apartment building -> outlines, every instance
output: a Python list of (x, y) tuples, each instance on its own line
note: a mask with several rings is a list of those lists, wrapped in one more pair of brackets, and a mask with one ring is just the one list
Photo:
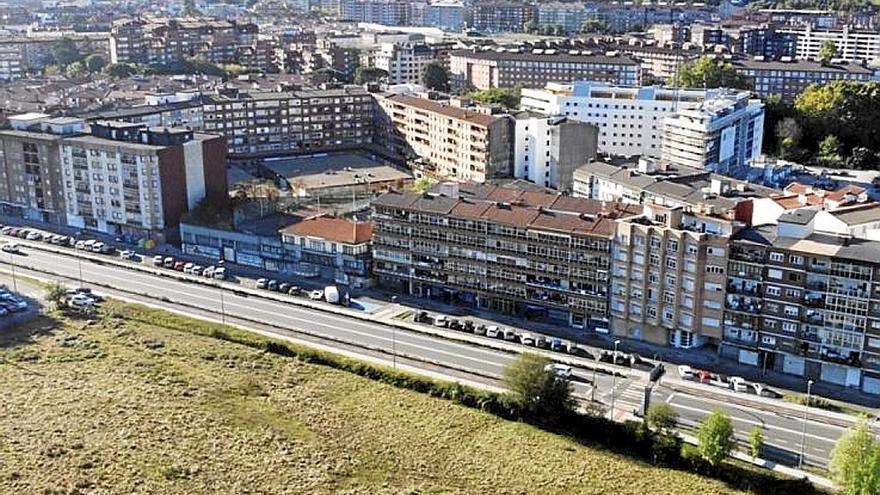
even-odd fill
[(144, 125), (113, 122), (95, 122), (90, 125), (90, 134), (66, 137), (61, 141), (60, 156), (67, 225), (109, 234), (145, 237), (161, 241), (177, 235), (177, 227), (183, 214), (193, 208), (202, 200), (221, 201), (227, 193), (225, 141), (220, 136), (197, 134), (188, 129), (148, 128)]
[(425, 67), (436, 59), (435, 49), (430, 44), (407, 42), (409, 43), (382, 43), (372, 54), (373, 62), (372, 66), (388, 73), (387, 82), (391, 84), (420, 84)]
[(606, 49), (632, 58), (640, 62), (641, 80), (647, 83), (672, 83), (683, 66), (702, 56), (705, 52), (701, 48), (671, 43), (665, 44), (657, 44), (642, 40), (630, 39), (631, 40), (606, 43)]
[(717, 90), (663, 88), (658, 86), (623, 86), (591, 81), (576, 81), (572, 84), (549, 83), (542, 89), (522, 88), (520, 105), (523, 110), (535, 111), (549, 115), (559, 115), (595, 125), (599, 130), (598, 149), (601, 153), (619, 156), (640, 156), (659, 157), (663, 118), (682, 109), (696, 108), (701, 102), (718, 94)]
[(536, 21), (538, 14), (538, 9), (535, 4), (523, 2), (492, 1), (471, 4), (467, 14), (466, 23), (470, 28), (483, 33), (510, 32), (524, 32), (527, 25)]
[(360, 22), (380, 24), (386, 26), (411, 26), (412, 3), (398, 0), (339, 0), (340, 20), (355, 22)]
[(374, 232), (373, 243), (374, 273), (379, 284), (417, 296), (441, 299), (448, 302), (505, 313), (563, 322), (579, 328), (608, 332), (608, 273), (611, 263), (611, 247), (615, 220), (639, 213), (641, 207), (624, 207), (571, 197), (521, 191), (488, 185), (461, 184), (440, 186), (445, 192), (414, 193), (390, 192), (374, 200)]
[(740, 231), (732, 238), (727, 275), (722, 355), (753, 366), (844, 386), (858, 388), (867, 393), (880, 394), (880, 286), (880, 243), (814, 232), (813, 225), (816, 211), (799, 210), (781, 215), (778, 225), (766, 225)]
[(293, 273), (309, 273), (317, 270), (321, 278), (354, 288), (365, 288), (372, 285), (371, 262), (371, 246), (373, 227), (372, 222), (359, 222), (337, 217), (320, 216), (302, 220), (279, 231), (285, 253), (282, 271)]
[(773, 95), (778, 95), (785, 101), (791, 102), (811, 84), (824, 84), (837, 80), (860, 81), (869, 81), (875, 79), (875, 72), (870, 68), (852, 63), (840, 63), (824, 64), (811, 60), (781, 61), (740, 60), (732, 62), (737, 72), (751, 79), (755, 94), (763, 99)]
[(661, 159), (671, 163), (676, 163), (696, 168), (703, 168), (735, 177), (745, 177), (748, 173), (751, 160), (760, 156), (763, 138), (764, 106), (759, 100), (752, 100), (750, 91), (721, 90), (695, 108), (681, 109), (664, 118), (661, 136)]
[(847, 25), (837, 28), (823, 29), (808, 25), (784, 26), (779, 27), (777, 31), (789, 34), (796, 40), (795, 47), (795, 57), (800, 60), (817, 60), (823, 43), (832, 42), (837, 50), (836, 59), (858, 63), (865, 63), (873, 65), (880, 61), (880, 34), (875, 30), (857, 29)]
[(110, 35), (110, 63), (173, 64), (193, 57), (200, 56), (211, 62), (220, 64), (237, 63), (244, 50), (253, 48), (257, 40), (258, 28), (256, 24), (248, 23), (240, 23), (236, 21), (197, 17), (171, 18), (146, 16), (148, 17), (127, 18), (114, 21)]
[(537, 27), (542, 28), (560, 26), (565, 33), (576, 33), (580, 32), (584, 24), (589, 20), (594, 20), (596, 16), (595, 10), (589, 9), (582, 3), (547, 2), (538, 4), (537, 21)]
[(524, 179), (536, 184), (566, 192), (571, 191), (573, 183), (573, 174), (575, 169), (595, 159), (597, 152), (598, 128), (593, 125), (564, 117), (549, 117), (544, 114), (525, 111), (515, 114), (514, 177)]
[(225, 135), (230, 155), (236, 158), (260, 157), (293, 153), (305, 153), (343, 149), (358, 148), (372, 142), (374, 110), (372, 98), (364, 89), (356, 86), (349, 86), (339, 89), (286, 91), (256, 91), (248, 92), (235, 89), (223, 89), (204, 97), (203, 115), (205, 131)]
[(379, 144), (389, 152), (397, 156), (413, 160), (419, 174), (441, 179), (482, 182), (495, 178), (510, 177), (512, 173), (514, 127), (512, 118), (508, 115), (492, 115), (484, 109), (472, 108), (457, 100), (442, 101), (402, 94), (377, 96), (377, 100), (382, 111), (382, 123), (378, 124), (383, 133)]
[(10, 129), (0, 130), (0, 210), (5, 215), (38, 221), (63, 224), (65, 220), (65, 212), (60, 159), (60, 143), (64, 135), (80, 132), (83, 125), (82, 120), (66, 118), (51, 119), (46, 114), (25, 114), (9, 117)]
[(519, 47), (511, 48), (458, 50), (450, 53), (450, 73), (452, 83), (458, 87), (466, 88), (485, 89), (521, 85), (529, 87), (541, 87), (551, 82), (565, 82), (579, 80), (599, 81), (617, 85), (638, 85), (640, 70), (638, 62), (628, 57), (611, 52), (604, 53), (600, 52), (574, 50), (538, 49), (529, 50)]
[(612, 254), (610, 309), (613, 335), (679, 348), (696, 348), (721, 339), (726, 276), (728, 238), (741, 227), (730, 211), (719, 212), (706, 204), (696, 209), (680, 206), (669, 206), (645, 203), (642, 215), (617, 220)]
[(459, 32), (465, 27), (465, 7), (463, 3), (452, 1), (439, 1), (429, 3), (426, 8), (425, 15), (425, 26), (434, 27), (451, 32)]

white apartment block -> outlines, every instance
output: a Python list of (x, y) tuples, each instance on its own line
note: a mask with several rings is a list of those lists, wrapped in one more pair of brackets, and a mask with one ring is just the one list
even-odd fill
[(642, 87), (613, 85), (592, 81), (576, 81), (572, 84), (549, 83), (542, 89), (522, 89), (521, 108), (550, 115), (558, 115), (589, 123), (598, 127), (598, 152), (618, 156), (640, 156), (659, 157), (661, 153), (661, 135), (663, 118), (679, 110), (697, 108), (710, 91), (695, 89), (670, 89), (653, 86)]
[(799, 60), (817, 60), (822, 44), (827, 41), (833, 42), (838, 51), (835, 58), (855, 62), (864, 61), (871, 65), (880, 62), (880, 32), (854, 29), (847, 26), (831, 29), (815, 28), (809, 24), (805, 26), (785, 26), (777, 28), (777, 33), (788, 33), (796, 35), (795, 57)]
[(598, 130), (595, 126), (563, 117), (551, 117), (531, 112), (522, 112), (516, 115), (515, 128), (514, 161), (514, 176), (542, 186), (567, 192), (572, 190), (574, 169), (588, 163), (596, 157), (596, 146)]
[(763, 137), (764, 105), (758, 100), (750, 100), (750, 92), (718, 89), (707, 94), (707, 99), (695, 108), (680, 110), (664, 119), (661, 136), (661, 160), (696, 168), (706, 169), (728, 175), (738, 176), (746, 172), (752, 159), (760, 155)]
[(382, 43), (374, 53), (374, 67), (383, 70), (388, 73), (387, 82), (391, 84), (419, 84), (425, 67), (435, 60), (435, 52), (429, 45), (422, 43)]

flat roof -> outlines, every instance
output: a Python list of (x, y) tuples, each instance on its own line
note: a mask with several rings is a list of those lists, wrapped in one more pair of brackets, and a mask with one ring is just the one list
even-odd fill
[(396, 181), (403, 181), (413, 179), (411, 174), (380, 161), (363, 155), (350, 153), (340, 153), (315, 156), (294, 157), (275, 160), (265, 160), (262, 165), (285, 179), (294, 187), (301, 187), (307, 189), (314, 189), (345, 186), (357, 184)]
[(435, 113), (473, 124), (486, 127), (497, 121), (500, 117), (442, 103), (435, 100), (431, 100), (402, 94), (387, 97), (388, 100), (407, 106)]
[(818, 72), (854, 73), (871, 75), (875, 72), (871, 69), (854, 63), (824, 64), (816, 61), (806, 60), (797, 60), (789, 62), (773, 61), (761, 61), (745, 59), (732, 61), (733, 65), (747, 69), (762, 70), (774, 70)]
[(581, 55), (575, 55), (569, 54), (567, 49), (560, 49), (548, 54), (544, 48), (544, 53), (533, 53), (529, 50), (524, 50), (520, 52), (506, 50), (501, 51), (491, 50), (465, 50), (450, 51), (450, 56), (455, 56), (486, 60), (537, 61), (594, 64), (630, 65), (635, 66), (640, 64), (628, 56), (607, 56), (603, 54)]

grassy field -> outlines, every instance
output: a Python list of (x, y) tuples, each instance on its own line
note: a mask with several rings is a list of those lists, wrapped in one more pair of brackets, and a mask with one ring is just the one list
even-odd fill
[[(174, 330), (148, 323), (142, 309), (109, 302), (110, 310), (94, 322), (45, 320), (0, 337), (0, 370), (2, 377), (0, 408), (0, 493), (32, 494), (91, 493), (149, 494), (306, 493), (448, 493), (717, 494), (740, 493), (718, 482), (685, 473), (655, 468), (579, 444), (520, 423), (507, 422), (481, 412), (321, 366), (308, 364), (187, 331)], [(202, 324), (190, 321), (192, 330)]]

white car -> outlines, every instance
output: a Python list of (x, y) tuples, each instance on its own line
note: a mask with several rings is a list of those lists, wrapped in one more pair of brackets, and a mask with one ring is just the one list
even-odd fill
[(439, 327), (447, 327), (449, 324), (448, 318), (444, 315), (439, 315), (435, 317), (433, 321), (433, 325)]
[(536, 341), (534, 337), (531, 334), (527, 333), (523, 333), (519, 335), (520, 342), (522, 345), (533, 346), (535, 345)]
[(72, 296), (68, 299), (68, 305), (75, 307), (89, 307), (94, 306), (96, 301), (92, 298), (82, 293), (79, 293)]
[(572, 374), (572, 369), (570, 366), (558, 363), (549, 364), (545, 367), (545, 371), (549, 371), (553, 372), (556, 377), (567, 380), (571, 378)]
[(164, 262), (164, 257), (160, 255), (155, 255), (153, 258), (153, 265), (158, 266), (162, 266)]
[(502, 331), (499, 327), (495, 325), (492, 325), (487, 327), (486, 334), (487, 337), (496, 338), (498, 338), (502, 336)]
[(730, 377), (729, 382), (731, 387), (735, 392), (744, 393), (748, 392), (751, 387), (743, 378), (739, 377)]
[(193, 273), (192, 272), (193, 267), (194, 269), (195, 264), (191, 262), (187, 262), (184, 266), (183, 268), (183, 272), (187, 274)]
[(314, 300), (322, 300), (324, 296), (324, 294), (323, 290), (315, 290), (309, 293), (309, 299)]
[(226, 269), (223, 267), (217, 267), (213, 272), (213, 278), (216, 279), (225, 280), (226, 276)]
[(202, 272), (203, 277), (212, 278), (215, 272), (215, 267), (213, 266), (208, 266)]
[(0, 249), (4, 252), (12, 254), (19, 254), (20, 252), (19, 245), (14, 243), (10, 243), (8, 244), (4, 244)]
[(43, 236), (42, 235), (41, 233), (34, 231), (29, 233), (28, 233), (26, 237), (27, 240), (41, 240)]
[(678, 368), (678, 372), (681, 379), (686, 380), (695, 380), (695, 371), (690, 367), (686, 365), (679, 365)]

